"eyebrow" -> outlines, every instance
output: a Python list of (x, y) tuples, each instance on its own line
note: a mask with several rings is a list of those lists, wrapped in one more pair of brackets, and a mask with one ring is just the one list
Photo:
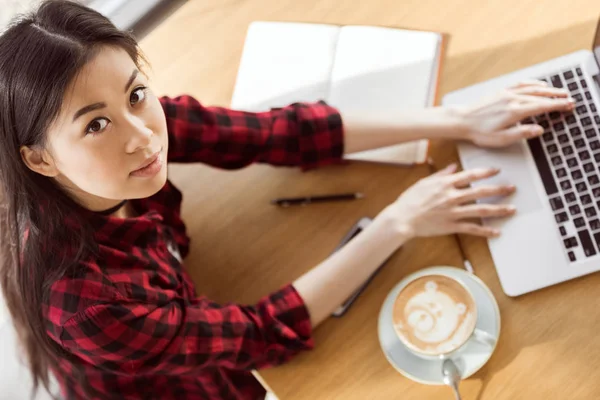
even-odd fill
[[(73, 122), (75, 122), (78, 118), (87, 113), (100, 109), (108, 107), (105, 102), (101, 102), (99, 103), (95, 103), (84, 107), (77, 111), (74, 115)], [(126, 93), (136, 78), (139, 72), (136, 68), (132, 73), (125, 86), (124, 92)]]
[(126, 93), (131, 85), (137, 76), (139, 72), (136, 68), (132, 73), (130, 77), (125, 86), (124, 92)]
[(106, 103), (102, 102), (100, 103), (95, 103), (84, 107), (77, 111), (74, 116), (73, 121), (74, 122), (81, 116), (89, 112), (107, 107)]

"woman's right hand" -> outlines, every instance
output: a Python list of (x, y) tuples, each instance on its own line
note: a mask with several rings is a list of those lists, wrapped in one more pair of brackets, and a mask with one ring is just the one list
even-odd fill
[(512, 194), (515, 190), (515, 186), (482, 185), (475, 188), (469, 187), (470, 183), (491, 177), (498, 173), (498, 169), (475, 169), (455, 173), (457, 165), (453, 164), (430, 176), (419, 181), (407, 190), (393, 203), (384, 209), (377, 218), (384, 218), (392, 223), (394, 231), (401, 232), (411, 237), (419, 237), (436, 236), (457, 233), (463, 233), (486, 237), (493, 237), (499, 235), (499, 231), (493, 228), (482, 226), (466, 219), (498, 217), (505, 217), (513, 215), (517, 209), (511, 205), (479, 204), (467, 204), (479, 199), (494, 196), (506, 196)]

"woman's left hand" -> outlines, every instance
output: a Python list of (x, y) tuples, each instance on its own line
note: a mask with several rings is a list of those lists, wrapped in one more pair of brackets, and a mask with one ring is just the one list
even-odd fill
[(462, 120), (466, 139), (481, 147), (504, 147), (523, 139), (527, 139), (541, 135), (543, 131), (542, 127), (536, 124), (516, 124), (524, 119), (547, 112), (557, 111), (562, 112), (571, 112), (574, 108), (575, 103), (566, 90), (551, 87), (541, 80), (522, 83), (514, 87), (505, 90), (493, 97), (474, 105), (458, 109)]

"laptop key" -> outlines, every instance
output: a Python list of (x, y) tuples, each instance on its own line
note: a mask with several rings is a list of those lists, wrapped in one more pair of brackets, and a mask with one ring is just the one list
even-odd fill
[(588, 138), (592, 138), (597, 136), (595, 130), (593, 129), (586, 129), (585, 132), (585, 136)]
[(585, 226), (585, 221), (582, 217), (578, 217), (574, 219), (574, 224), (576, 228), (580, 228)]
[(561, 212), (557, 214), (555, 214), (555, 219), (557, 223), (561, 223), (565, 222), (569, 220), (569, 218), (566, 212)]
[(544, 153), (541, 142), (538, 138), (533, 138), (527, 141), (529, 147), (535, 162), (538, 170), (545, 189), (548, 195), (552, 195), (558, 192), (558, 188), (554, 179), (550, 166), (546, 157)]
[(583, 168), (585, 172), (590, 173), (594, 171), (595, 170), (595, 166), (591, 163), (587, 163), (585, 164), (584, 164)]
[(564, 246), (568, 249), (579, 246), (578, 245), (577, 240), (575, 237), (570, 237), (563, 240), (564, 244)]
[(565, 168), (559, 168), (555, 171), (558, 178), (563, 178), (567, 176), (567, 173)]
[(587, 113), (587, 108), (584, 103), (583, 105), (577, 106), (576, 109), (576, 113), (579, 115)]
[(585, 209), (585, 214), (588, 218), (595, 217), (597, 214), (596, 209), (593, 207), (589, 207)]
[(594, 140), (589, 143), (592, 150), (596, 150), (600, 149), (600, 141), (596, 140)]
[(594, 234), (594, 239), (596, 243), (596, 244), (600, 249), (600, 232)]
[(585, 88), (589, 87), (588, 86), (586, 81), (582, 79), (580, 82), (581, 87), (585, 89)]
[(596, 105), (592, 103), (591, 105), (590, 103), (590, 109), (592, 112), (596, 112), (597, 110), (597, 109)]
[(593, 256), (593, 255), (597, 254), (596, 249), (593, 243), (590, 235), (588, 231), (586, 230), (580, 230), (582, 231), (578, 231), (578, 236), (579, 238), (584, 251), (587, 257)]
[(596, 244), (600, 249), (600, 232), (596, 233), (594, 233), (594, 239), (596, 243)]
[(546, 147), (548, 148), (546, 148), (549, 154), (554, 154), (558, 152), (558, 146), (554, 144), (551, 144)]
[(592, 219), (589, 221), (591, 229), (595, 231), (596, 230), (600, 230), (600, 220), (598, 219)]
[(555, 75), (551, 77), (551, 80), (552, 86), (559, 88), (562, 88), (563, 86), (562, 82), (559, 75)]
[(573, 124), (575, 124), (577, 121), (574, 115), (568, 115), (565, 119), (566, 123), (570, 125)]
[(528, 117), (521, 121), (521, 124), (533, 124), (534, 122), (534, 120), (530, 117)]
[(561, 210), (564, 209), (564, 205), (561, 198), (559, 197), (555, 197), (557, 198), (551, 198), (550, 200), (550, 204), (553, 211)]
[(559, 229), (561, 236), (566, 236), (567, 233), (565, 228), (564, 226), (560, 226)]
[(595, 114), (594, 119), (595, 123), (598, 125), (600, 125), (600, 116), (596, 115)]
[(582, 174), (581, 170), (575, 169), (576, 170), (572, 170), (571, 173), (573, 180), (579, 180), (583, 178), (583, 174)]
[[(565, 128), (565, 126), (563, 122), (558, 122), (553, 125), (553, 130), (556, 132), (563, 132)], [(560, 136), (559, 137), (559, 142), (564, 143), (568, 142), (568, 136), (567, 136), (566, 141), (563, 142), (561, 139), (562, 136), (566, 136), (566, 135), (562, 135)]]
[(583, 100), (583, 96), (581, 94), (577, 93), (572, 96), (573, 98), (576, 102), (577, 103), (581, 103)]
[(582, 139), (576, 139), (574, 142), (576, 148), (584, 148), (585, 146), (585, 141)]
[(589, 160), (591, 156), (590, 157), (590, 153), (586, 150), (583, 151), (579, 153), (579, 158), (583, 161)]
[[(569, 140), (568, 135), (564, 134), (562, 134), (558, 136), (558, 139), (559, 143), (564, 144), (569, 142)], [(554, 130), (558, 131), (560, 130), (556, 129)], [(562, 126), (562, 123), (561, 124)]]
[(585, 182), (580, 182), (575, 185), (575, 186), (578, 193), (581, 193), (586, 191), (587, 190), (587, 186), (586, 186)]
[(580, 197), (580, 200), (583, 205), (587, 205), (592, 203), (592, 199), (590, 195), (586, 194)]
[(568, 190), (572, 188), (571, 182), (567, 180), (565, 181), (560, 182), (560, 185), (563, 191), (564, 191)]
[(574, 78), (574, 74), (573, 72), (569, 70), (564, 73), (564, 78), (568, 80)]
[(576, 72), (578, 76), (582, 76), (582, 71), (580, 67), (577, 67), (576, 70)]
[(594, 198), (598, 199), (599, 197), (600, 199), (600, 188), (596, 188), (592, 189), (592, 191)]
[(589, 117), (585, 117), (581, 119), (581, 122), (584, 127), (592, 125), (592, 121)]
[(600, 184), (600, 178), (597, 176), (599, 175), (593, 174), (595, 175), (590, 175), (588, 178), (588, 182), (592, 185), (596, 185)]
[(576, 216), (580, 214), (581, 214), (581, 210), (579, 206), (579, 205), (576, 204), (569, 207), (569, 212), (570, 212), (572, 216)]
[(567, 164), (570, 168), (574, 168), (578, 166), (578, 162), (577, 159), (573, 158), (571, 158), (567, 160)]
[(550, 119), (552, 120), (556, 120), (560, 119), (560, 113), (555, 111), (548, 113)]
[(572, 192), (569, 192), (565, 193), (565, 198), (567, 202), (568, 203), (572, 203), (576, 201), (576, 197), (574, 193)]
[(598, 153), (594, 155), (594, 158), (596, 162), (600, 163), (600, 153)]
[(540, 121), (539, 120), (539, 125), (545, 130), (547, 130), (549, 127), (549, 121), (548, 123), (547, 119), (545, 119)]
[(592, 98), (591, 93), (588, 91), (586, 91), (585, 94), (585, 96), (587, 100), (591, 100)]
[(575, 252), (569, 251), (568, 254), (569, 259), (571, 262), (575, 262), (576, 261), (576, 257), (574, 253)]

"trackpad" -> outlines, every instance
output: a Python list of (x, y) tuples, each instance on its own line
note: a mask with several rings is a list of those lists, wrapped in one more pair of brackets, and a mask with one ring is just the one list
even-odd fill
[(521, 144), (517, 144), (505, 149), (477, 152), (471, 156), (463, 158), (463, 168), (468, 169), (483, 167), (495, 167), (500, 169), (500, 173), (494, 177), (476, 182), (471, 186), (475, 187), (479, 185), (512, 184), (516, 186), (516, 191), (513, 195), (503, 198), (497, 197), (482, 199), (479, 203), (504, 204), (514, 204), (517, 208), (517, 212), (521, 214), (539, 210), (543, 206), (537, 190), (533, 174), (538, 174), (535, 170), (530, 168), (525, 159), (524, 150)]

